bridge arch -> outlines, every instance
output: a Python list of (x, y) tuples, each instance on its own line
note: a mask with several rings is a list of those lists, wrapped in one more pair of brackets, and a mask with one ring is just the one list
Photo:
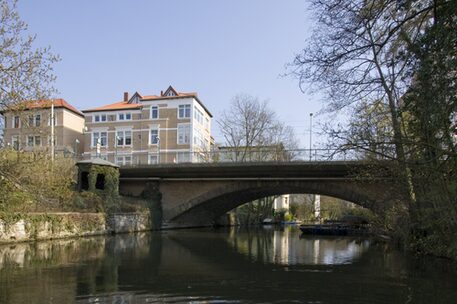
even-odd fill
[(214, 219), (232, 209), (247, 202), (267, 196), (284, 194), (307, 193), (326, 195), (349, 201), (371, 210), (375, 213), (382, 214), (395, 203), (402, 200), (402, 193), (405, 194), (402, 184), (390, 173), (391, 163), (386, 163), (382, 166), (360, 161), (331, 162), (292, 162), (288, 163), (276, 162), (254, 163), (199, 163), (120, 168), (120, 191), (122, 195), (138, 196), (149, 187), (154, 191), (160, 191), (163, 215), (163, 228), (206, 226), (211, 225)]
[(209, 191), (195, 197), (191, 197), (181, 204), (170, 210), (167, 215), (169, 223), (178, 226), (203, 226), (210, 225), (216, 219), (227, 212), (250, 201), (269, 196), (287, 194), (297, 194), (306, 193), (330, 196), (346, 200), (373, 211), (377, 212), (381, 204), (379, 196), (367, 185), (360, 185), (350, 184), (334, 181), (334, 182), (302, 181), (298, 180), (282, 181), (262, 181), (235, 181), (223, 183), (218, 185)]

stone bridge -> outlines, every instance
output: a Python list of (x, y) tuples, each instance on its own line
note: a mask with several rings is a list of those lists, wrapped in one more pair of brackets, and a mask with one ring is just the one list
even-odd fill
[(194, 227), (211, 225), (215, 219), (236, 207), (259, 198), (276, 195), (305, 193), (326, 195), (346, 200), (354, 203), (378, 213), (386, 209), (389, 204), (401, 199), (398, 189), (397, 181), (388, 174), (388, 170), (378, 169), (376, 175), (366, 174), (368, 169), (373, 168), (371, 164), (358, 161), (332, 161), (333, 162), (245, 163), (201, 163), (156, 165), (136, 167), (124, 167), (120, 169), (120, 193), (124, 195), (139, 196), (146, 187), (152, 187), (159, 190), (162, 196), (163, 222), (164, 227)]

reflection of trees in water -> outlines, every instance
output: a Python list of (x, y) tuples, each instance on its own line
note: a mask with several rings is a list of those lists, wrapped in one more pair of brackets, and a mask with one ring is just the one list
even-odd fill
[(281, 230), (265, 229), (247, 230), (239, 231), (235, 230), (230, 235), (228, 242), (237, 251), (245, 255), (251, 260), (266, 263), (272, 263), (285, 265), (304, 264), (342, 264), (349, 263), (358, 258), (369, 248), (370, 241), (363, 239), (344, 237), (339, 238), (335, 237), (311, 237), (299, 238), (301, 232), (291, 227), (286, 227)]
[[(451, 294), (457, 296), (457, 291), (452, 291), (457, 281), (437, 271), (433, 278), (440, 287), (439, 292), (424, 279), (424, 275), (412, 265), (407, 267), (403, 255), (393, 253), (382, 245), (370, 245), (370, 250), (364, 251), (368, 245), (362, 240), (346, 238), (299, 237), (299, 231), (287, 228), (283, 231), (273, 230), (251, 230), (211, 231), (181, 230), (147, 234), (132, 234), (113, 237), (8, 246), (0, 248), (0, 303), (49, 303), (52, 297), (54, 303), (86, 303), (96, 300), (101, 303), (187, 302), (220, 302), (233, 300), (240, 302), (281, 302), (370, 303), (384, 301), (387, 294), (390, 303), (404, 303), (411, 295), (412, 303), (434, 302), (423, 293), (437, 292), (444, 299), (450, 299)], [(334, 259), (345, 254), (352, 264), (337, 264)]]
[(28, 243), (20, 243), (0, 246), (0, 270), (8, 268), (22, 267), (25, 268), (41, 266), (45, 267), (60, 266), (74, 263), (81, 260), (81, 252), (84, 252), (84, 259), (87, 260), (98, 258), (103, 254), (105, 243), (105, 237), (97, 238), (86, 238), (79, 240), (74, 239), (62, 240), (58, 240), (46, 242)]
[(237, 252), (245, 254), (251, 260), (259, 261), (263, 263), (267, 262), (271, 262), (272, 253), (271, 249), (273, 245), (273, 230), (260, 229), (244, 230), (239, 231), (239, 230), (235, 228), (231, 232), (227, 241), (234, 247)]
[(56, 303), (63, 303), (71, 301), (75, 298), (76, 292), (74, 287), (78, 282), (73, 266), (82, 262), (93, 264), (104, 256), (105, 238), (87, 238), (79, 240), (75, 239), (33, 243), (25, 243), (0, 246), (0, 303), (47, 303), (52, 296)]
[(73, 303), (78, 294), (95, 294), (101, 292), (112, 292), (118, 290), (119, 270), (124, 255), (132, 255), (137, 258), (149, 254), (149, 234), (137, 234), (112, 237), (99, 237), (50, 241), (48, 242), (24, 243), (0, 246), (0, 303), (48, 303), (52, 298), (55, 303)]

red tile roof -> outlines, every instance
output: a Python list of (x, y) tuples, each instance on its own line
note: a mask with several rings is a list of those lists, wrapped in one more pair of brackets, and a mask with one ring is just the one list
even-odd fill
[[(166, 92), (171, 89), (178, 94), (175, 96), (163, 96), (164, 94), (162, 92), (161, 96), (155, 95), (147, 95), (143, 96), (136, 92), (132, 97), (136, 94), (140, 97), (139, 100), (142, 101), (149, 101), (158, 100), (175, 99), (180, 98), (191, 97), (195, 98), (212, 118), (212, 115), (198, 98), (198, 94), (195, 92), (189, 92), (185, 93), (176, 91), (170, 86)], [(81, 111), (85, 113), (91, 112), (104, 111), (115, 111), (120, 110), (139, 109), (143, 108), (141, 104), (134, 104), (127, 101), (118, 102), (94, 108)]]
[(151, 95), (141, 96), (143, 97), (139, 99), (142, 100), (147, 100), (164, 99), (171, 99), (179, 97), (197, 97), (197, 93), (194, 92), (184, 93), (179, 92), (177, 96), (163, 96)]
[(75, 113), (76, 114), (84, 117), (84, 114), (78, 110), (62, 98), (57, 98), (59, 99), (47, 100), (39, 100), (25, 101), (9, 108), (8, 110), (14, 111), (23, 110), (40, 109), (51, 108), (52, 103), (54, 103), (54, 107), (57, 108), (65, 108)]
[(119, 110), (134, 109), (138, 109), (142, 108), (142, 104), (131, 104), (126, 101), (120, 101), (122, 102), (118, 102), (91, 109), (83, 110), (84, 113), (88, 112), (107, 111)]

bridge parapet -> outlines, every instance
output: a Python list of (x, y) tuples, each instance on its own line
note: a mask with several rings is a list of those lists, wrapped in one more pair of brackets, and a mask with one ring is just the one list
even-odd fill
[[(157, 151), (152, 154), (154, 157), (150, 159), (151, 165), (158, 164), (189, 163), (225, 163), (276, 162), (284, 163), (293, 162), (311, 162), (334, 161), (353, 161), (362, 159), (361, 154), (355, 151), (345, 151), (329, 149), (297, 149), (291, 150), (266, 148), (262, 149), (257, 148), (244, 151), (237, 151), (229, 150), (181, 152), (165, 152)], [(128, 165), (120, 163), (117, 165), (124, 166), (129, 166), (146, 165), (145, 163), (139, 163), (140, 159), (133, 159), (132, 163)]]

